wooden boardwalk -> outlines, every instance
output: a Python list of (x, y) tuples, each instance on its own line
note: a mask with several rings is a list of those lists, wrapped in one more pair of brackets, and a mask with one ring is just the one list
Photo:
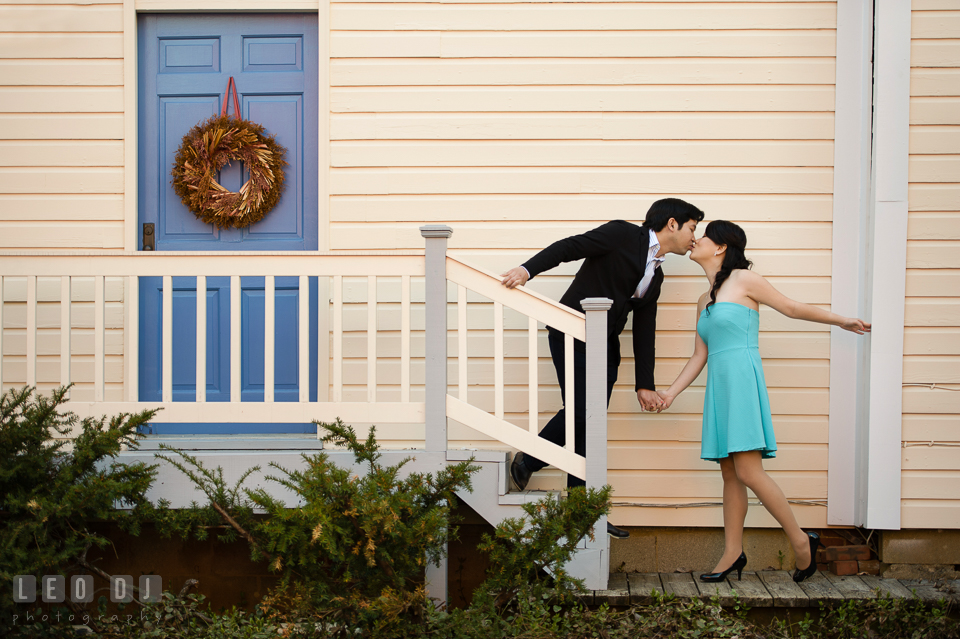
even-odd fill
[(761, 571), (757, 572), (744, 572), (742, 582), (733, 577), (724, 582), (708, 584), (699, 582), (700, 572), (688, 573), (611, 573), (608, 590), (587, 592), (582, 599), (587, 605), (625, 606), (648, 603), (653, 600), (652, 591), (674, 595), (679, 598), (709, 600), (718, 595), (721, 605), (732, 605), (737, 597), (740, 602), (750, 607), (767, 607), (790, 608), (818, 607), (821, 602), (829, 604), (852, 599), (876, 599), (878, 591), (894, 598), (915, 598), (929, 604), (945, 599), (956, 605), (960, 605), (960, 580), (942, 581), (884, 579), (874, 576), (854, 576), (840, 577), (827, 573), (819, 573), (799, 584), (793, 582), (791, 573), (784, 571)]

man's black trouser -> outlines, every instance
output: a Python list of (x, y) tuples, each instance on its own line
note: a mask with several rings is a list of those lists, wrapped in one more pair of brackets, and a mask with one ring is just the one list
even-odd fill
[[(585, 406), (586, 384), (586, 359), (585, 344), (575, 339), (573, 360), (574, 368), (574, 413), (575, 453), (581, 456), (586, 456), (586, 415)], [(548, 330), (548, 341), (552, 358), (557, 374), (562, 398), (566, 407), (565, 374), (565, 350), (563, 334), (553, 330)], [(545, 426), (540, 432), (539, 436), (560, 446), (565, 445), (565, 408), (562, 408)], [(608, 345), (607, 386), (607, 401), (608, 405), (617, 376), (619, 364), (619, 349), (615, 350), (616, 355), (610, 356), (611, 350)], [(524, 458), (525, 466), (534, 473), (548, 464), (525, 453)], [(585, 486), (585, 480), (568, 474), (568, 487)]]

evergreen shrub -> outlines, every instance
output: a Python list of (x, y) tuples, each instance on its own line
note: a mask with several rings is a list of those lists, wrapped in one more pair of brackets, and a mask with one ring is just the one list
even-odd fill
[[(80, 420), (75, 414), (58, 410), (65, 400), (68, 386), (54, 390), (49, 398), (36, 393), (31, 386), (0, 395), (0, 583), (11, 585), (16, 575), (34, 575), (38, 588), (44, 575), (69, 575), (72, 571), (95, 572), (85, 558), (90, 547), (106, 547), (111, 541), (89, 527), (91, 522), (112, 522), (124, 531), (137, 535), (142, 522), (152, 517), (153, 507), (144, 495), (153, 481), (156, 466), (141, 463), (125, 464), (116, 460), (122, 446), (137, 449), (138, 429), (152, 418), (156, 411)], [(8, 595), (0, 598), (0, 637), (4, 634), (15, 615), (26, 610), (26, 605), (16, 605)]]

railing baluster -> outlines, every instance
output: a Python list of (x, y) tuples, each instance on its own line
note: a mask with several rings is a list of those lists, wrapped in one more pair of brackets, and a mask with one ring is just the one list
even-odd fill
[(468, 367), (467, 344), (467, 290), (463, 285), (458, 285), (458, 398), (462, 401), (467, 402), (467, 371)]
[[(318, 360), (317, 371), (317, 402), (327, 402), (330, 394), (329, 384), (330, 360), (330, 336), (329, 332), (330, 308), (330, 278), (326, 276), (317, 276), (317, 283), (318, 294), (317, 299), (318, 306), (317, 311), (317, 342), (318, 346), (317, 353)], [(317, 434), (318, 438), (322, 437), (320, 433), (321, 429), (317, 427)]]
[(0, 275), (0, 392), (2, 392), (3, 386), (3, 337), (4, 329), (3, 319), (4, 297), (4, 277)]
[(95, 374), (94, 401), (99, 402), (104, 401), (105, 389), (105, 276), (95, 276), (95, 345), (94, 349), (95, 359)]
[(298, 357), (299, 373), (298, 378), (299, 402), (309, 402), (309, 366), (310, 362), (309, 341), (309, 277), (302, 274), (299, 278), (298, 299), (299, 321), (298, 330)]
[(61, 307), (60, 336), (61, 340), (60, 349), (60, 386), (69, 386), (71, 375), (71, 276), (61, 276)]
[(241, 376), (241, 277), (235, 275), (230, 277), (230, 306), (231, 310), (230, 317), (231, 326), (230, 339), (230, 365), (231, 371), (230, 375), (231, 383), (230, 402), (240, 402), (242, 381)]
[(529, 395), (528, 405), (529, 421), (528, 429), (533, 434), (537, 434), (539, 430), (538, 387), (538, 347), (537, 343), (538, 331), (538, 324), (536, 318), (528, 317), (528, 369), (529, 377), (528, 381)]
[(564, 373), (565, 385), (564, 399), (565, 421), (565, 449), (575, 452), (575, 430), (574, 426), (575, 408), (574, 350), (574, 339), (572, 335), (564, 334), (564, 345), (565, 361)]
[(264, 402), (270, 403), (274, 402), (275, 388), (275, 283), (275, 277), (271, 275), (265, 275), (264, 302), (265, 315), (264, 328)]
[(343, 337), (342, 318), (343, 277), (337, 274), (333, 279), (333, 397), (332, 402), (341, 402), (343, 395), (343, 350), (342, 341)]
[(27, 288), (26, 327), (27, 331), (26, 336), (26, 386), (36, 386), (36, 336), (37, 323), (36, 319), (37, 311), (37, 280), (36, 276), (29, 276), (26, 278)]
[(376, 373), (377, 357), (376, 341), (377, 335), (377, 276), (368, 276), (367, 307), (368, 316), (367, 329), (367, 402), (376, 402), (376, 383), (377, 377)]
[(206, 402), (206, 359), (207, 347), (206, 343), (207, 327), (207, 291), (206, 276), (198, 275), (196, 279), (196, 383), (195, 395), (197, 402)]
[[(125, 343), (124, 358), (125, 377), (124, 382), (124, 393), (127, 401), (134, 402), (139, 400), (139, 276), (126, 276), (125, 281), (124, 301), (125, 309), (124, 342)], [(65, 324), (69, 329), (65, 348), (62, 341), (61, 352), (68, 353), (67, 367), (65, 376), (68, 380), (70, 376), (69, 360), (70, 344), (69, 340), (70, 312), (70, 280), (65, 277), (62, 286), (66, 292), (66, 298), (68, 302), (66, 311), (67, 315)]]
[(501, 420), (504, 416), (504, 389), (503, 391), (504, 371), (503, 316), (503, 305), (499, 302), (494, 302), (494, 337), (495, 335), (494, 366), (495, 402), (495, 416)]
[(401, 402), (410, 402), (410, 396), (410, 276), (404, 274), (401, 278)]
[(172, 402), (172, 382), (173, 348), (172, 342), (173, 328), (173, 295), (172, 276), (163, 276), (162, 307), (162, 317), (163, 321), (162, 334), (162, 402)]

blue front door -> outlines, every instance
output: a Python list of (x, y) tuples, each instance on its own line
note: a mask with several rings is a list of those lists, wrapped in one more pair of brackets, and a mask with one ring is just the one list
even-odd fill
[[(139, 222), (154, 224), (156, 250), (205, 251), (316, 250), (318, 246), (317, 144), (318, 140), (318, 35), (316, 15), (304, 14), (139, 15), (138, 28), (139, 74)], [(229, 77), (234, 77), (241, 104), (230, 106), (230, 114), (238, 107), (242, 116), (260, 124), (287, 149), (284, 192), (277, 206), (261, 221), (244, 229), (220, 229), (199, 220), (182, 204), (172, 188), (170, 170), (182, 138), (194, 125), (220, 112)], [(310, 383), (311, 399), (316, 398), (316, 282), (311, 280), (311, 381), (298, 379), (297, 278), (276, 279), (276, 401), (297, 401), (299, 384)], [(230, 279), (208, 278), (207, 401), (228, 401), (230, 385)], [(257, 401), (263, 398), (263, 278), (242, 278), (241, 400)], [(193, 401), (195, 390), (195, 363), (196, 279), (174, 278), (174, 401)], [(140, 400), (161, 400), (161, 283), (159, 278), (141, 278), (140, 295), (141, 340)], [(158, 432), (310, 431), (310, 425), (263, 424), (259, 425), (157, 425)], [(218, 181), (229, 190), (238, 191), (247, 176), (241, 163), (235, 163), (222, 170)]]

